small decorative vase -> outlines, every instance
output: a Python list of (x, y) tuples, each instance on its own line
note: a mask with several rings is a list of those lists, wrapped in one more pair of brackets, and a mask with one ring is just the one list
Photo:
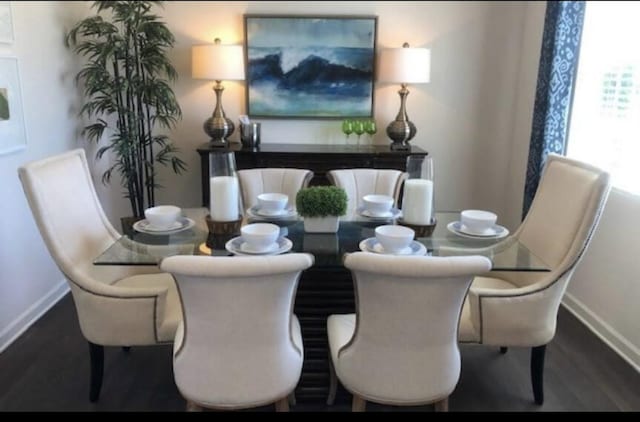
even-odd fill
[(314, 233), (337, 233), (339, 226), (339, 216), (327, 216), (325, 217), (304, 217), (304, 226), (305, 232)]

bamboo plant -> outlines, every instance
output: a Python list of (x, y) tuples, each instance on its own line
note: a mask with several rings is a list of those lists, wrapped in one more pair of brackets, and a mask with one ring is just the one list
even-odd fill
[(175, 43), (174, 37), (164, 22), (152, 12), (152, 7), (163, 3), (159, 1), (94, 1), (93, 6), (97, 11), (97, 15), (88, 17), (77, 23), (66, 35), (66, 45), (87, 60), (75, 79), (82, 86), (86, 100), (79, 113), (91, 121), (82, 131), (88, 140), (99, 144), (103, 137), (108, 137), (106, 145), (99, 147), (96, 154), (98, 160), (109, 151), (114, 163), (102, 174), (102, 183), (110, 183), (114, 171), (120, 174), (124, 195), (130, 201), (133, 217), (142, 218), (145, 209), (155, 205), (155, 189), (161, 187), (157, 181), (156, 164), (169, 165), (177, 175), (186, 169), (185, 163), (177, 155), (178, 150), (168, 136), (158, 132), (171, 130), (181, 117), (181, 109), (169, 84), (177, 79), (177, 73), (167, 57), (167, 52)]

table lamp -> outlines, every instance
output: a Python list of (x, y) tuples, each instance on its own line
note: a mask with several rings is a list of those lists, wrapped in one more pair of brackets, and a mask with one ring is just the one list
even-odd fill
[(378, 82), (400, 83), (402, 88), (398, 91), (401, 101), (400, 109), (395, 119), (386, 128), (387, 135), (392, 141), (391, 150), (403, 150), (410, 149), (409, 141), (415, 136), (417, 130), (414, 124), (409, 120), (406, 110), (406, 98), (409, 93), (407, 84), (426, 83), (430, 82), (430, 50), (425, 48), (410, 48), (408, 43), (404, 43), (403, 48), (384, 49), (380, 53)]
[(204, 79), (217, 81), (213, 88), (216, 95), (216, 105), (211, 117), (206, 120), (203, 126), (205, 133), (210, 136), (212, 146), (227, 147), (227, 137), (231, 135), (235, 128), (233, 122), (227, 118), (223, 109), (221, 99), (224, 88), (222, 84), (222, 80), (244, 80), (244, 67), (242, 45), (222, 45), (220, 39), (216, 37), (215, 44), (192, 46), (192, 77), (196, 79)]

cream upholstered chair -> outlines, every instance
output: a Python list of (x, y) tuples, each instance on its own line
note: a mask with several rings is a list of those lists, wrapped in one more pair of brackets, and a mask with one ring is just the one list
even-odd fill
[(462, 313), (460, 329), (460, 341), (501, 347), (501, 352), (505, 353), (508, 347), (531, 347), (531, 374), (535, 403), (543, 404), (543, 373), (546, 344), (552, 340), (555, 334), (558, 308), (569, 281), (588, 244), (597, 225), (610, 189), (609, 175), (594, 167), (559, 155), (549, 154), (530, 212), (513, 235), (550, 268), (551, 272), (508, 272), (492, 273), (490, 277), (475, 277)]
[(395, 405), (419, 405), (435, 403), (438, 410), (448, 410), (448, 398), (458, 382), (460, 371), (460, 358), (457, 336), (459, 318), (464, 299), (474, 275), (488, 272), (492, 266), (488, 258), (479, 256), (450, 257), (396, 256), (357, 252), (346, 256), (344, 264), (353, 274), (356, 296), (356, 314), (329, 316), (327, 325), (332, 367), (332, 379), (328, 405), (333, 402), (337, 384), (334, 372), (347, 390), (353, 394), (353, 411), (363, 411), (367, 401)]
[(347, 210), (345, 219), (353, 219), (356, 213), (356, 209), (361, 205), (362, 197), (369, 194), (376, 194), (387, 195), (393, 197), (395, 201), (394, 207), (398, 205), (399, 193), (406, 174), (398, 170), (386, 169), (342, 169), (338, 170), (331, 170), (326, 174), (331, 183), (344, 189), (348, 198)]
[(307, 187), (314, 174), (311, 170), (286, 168), (257, 168), (241, 170), (237, 171), (242, 197), (244, 210), (257, 205), (257, 196), (263, 193), (282, 193), (288, 195), (289, 199), (289, 205), (296, 209), (296, 196), (298, 191), (303, 188)]
[(276, 256), (239, 257), (179, 256), (168, 257), (161, 262), (161, 269), (175, 275), (183, 305), (183, 322), (178, 329), (174, 346), (174, 373), (176, 384), (188, 403), (187, 410), (196, 410), (201, 407), (221, 409), (251, 408), (276, 402), (276, 410), (288, 410), (287, 396), (295, 389), (301, 374), (303, 359), (303, 347), (299, 323), (292, 311), (300, 273), (313, 264), (313, 255), (295, 253)]
[(90, 401), (98, 400), (102, 383), (104, 346), (128, 346), (151, 345), (172, 342), (181, 316), (180, 302), (174, 281), (169, 274), (161, 274), (155, 267), (117, 266), (93, 266), (92, 261), (121, 236), (108, 221), (98, 200), (88, 167), (84, 150), (78, 149), (26, 164), (19, 168), (19, 174), (27, 199), (40, 232), (53, 259), (68, 281), (73, 297), (82, 333), (89, 343), (91, 370)]

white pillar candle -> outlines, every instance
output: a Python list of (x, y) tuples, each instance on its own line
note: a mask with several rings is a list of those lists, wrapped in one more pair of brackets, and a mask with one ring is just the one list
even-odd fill
[(423, 225), (427, 225), (431, 224), (432, 212), (433, 188), (433, 181), (424, 179), (409, 179), (405, 181), (404, 188), (402, 212), (404, 221), (410, 224)]
[(239, 215), (239, 191), (237, 178), (232, 176), (219, 176), (210, 178), (210, 212), (212, 220), (217, 221), (233, 221), (238, 219)]

